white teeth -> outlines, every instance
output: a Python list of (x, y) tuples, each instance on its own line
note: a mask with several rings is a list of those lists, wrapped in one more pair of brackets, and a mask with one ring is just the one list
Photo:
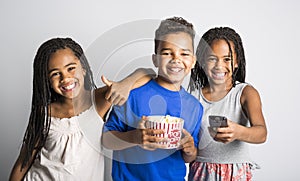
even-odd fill
[(74, 83), (72, 84), (71, 84), (65, 87), (62, 87), (66, 90), (69, 90), (74, 88), (75, 87), (75, 83)]
[(171, 68), (170, 70), (174, 72), (178, 72), (181, 71), (181, 68)]
[(224, 77), (225, 75), (225, 73), (215, 73), (215, 76), (218, 77)]

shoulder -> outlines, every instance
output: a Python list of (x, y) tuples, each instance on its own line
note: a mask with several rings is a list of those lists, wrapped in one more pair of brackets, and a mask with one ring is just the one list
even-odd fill
[(134, 89), (131, 90), (131, 92), (141, 91), (146, 89), (150, 86), (153, 86), (155, 83), (156, 82), (152, 79), (150, 80), (144, 84), (134, 88)]
[(97, 108), (103, 104), (108, 103), (110, 103), (105, 99), (105, 95), (107, 90), (107, 86), (103, 86), (105, 87), (102, 87), (92, 90), (92, 95), (94, 95), (94, 100)]
[(198, 91), (199, 90), (195, 91), (194, 91), (191, 93), (187, 92), (186, 90), (182, 88), (183, 89), (179, 92), (184, 96), (185, 99), (189, 99), (191, 101), (195, 102), (199, 102), (200, 103), (198, 99), (197, 100), (196, 96), (193, 95), (195, 94), (191, 94)]
[[(156, 89), (155, 85), (154, 80), (150, 80), (150, 81), (143, 85), (139, 87), (135, 88), (130, 91), (128, 99), (131, 100), (129, 99), (136, 98), (144, 98), (147, 96), (145, 95), (150, 95), (154, 93), (152, 92), (156, 90)], [(140, 96), (143, 95), (145, 96)]]
[(203, 110), (203, 106), (197, 98), (193, 95), (189, 93), (185, 90), (183, 90), (185, 89), (181, 90), (181, 94), (184, 96), (182, 98), (188, 106), (195, 107), (193, 108), (199, 107), (200, 110)]
[(242, 91), (241, 99), (241, 103), (243, 104), (248, 101), (250, 100), (259, 99), (260, 99), (259, 93), (252, 85), (248, 84), (247, 84)]
[(107, 90), (107, 87), (106, 86), (98, 88), (94, 90), (91, 91), (94, 91), (94, 101), (96, 109), (99, 115), (103, 118), (104, 118), (106, 114), (109, 110), (111, 106), (111, 103), (105, 99), (105, 95)]

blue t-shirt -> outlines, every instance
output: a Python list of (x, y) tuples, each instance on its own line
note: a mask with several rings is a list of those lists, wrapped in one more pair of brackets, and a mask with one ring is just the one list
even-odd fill
[[(200, 102), (182, 88), (178, 91), (171, 91), (162, 87), (153, 80), (152, 80), (143, 86), (131, 91), (127, 102), (122, 106), (114, 106), (104, 127), (104, 131), (117, 131), (124, 132), (136, 129), (142, 116), (159, 115), (167, 115), (179, 117), (184, 120), (184, 128), (193, 136), (196, 148), (198, 145), (198, 135), (200, 128), (203, 111), (203, 108)], [(113, 159), (112, 176), (114, 180), (126, 180), (130, 181), (139, 180), (184, 180), (186, 173), (186, 169), (184, 160), (182, 156), (181, 150), (173, 149), (157, 149), (153, 151), (146, 150), (137, 145), (126, 149), (113, 151)]]

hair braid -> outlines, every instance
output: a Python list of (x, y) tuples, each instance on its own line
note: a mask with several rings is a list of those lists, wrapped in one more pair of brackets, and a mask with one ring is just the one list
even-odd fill
[(33, 85), (32, 102), (31, 111), (28, 124), (23, 140), (23, 147), (25, 155), (22, 158), (22, 163), (21, 170), (27, 164), (32, 156), (34, 150), (39, 151), (44, 146), (50, 127), (51, 119), (50, 104), (56, 101), (60, 96), (51, 87), (48, 72), (48, 67), (49, 61), (53, 53), (54, 53), (58, 50), (68, 48), (72, 50), (75, 56), (79, 59), (82, 66), (86, 73), (84, 80), (84, 86), (86, 90), (91, 90), (96, 88), (95, 84), (93, 80), (93, 75), (88, 62), (80, 45), (74, 41), (70, 38), (53, 38), (43, 43), (39, 48), (35, 56), (33, 66), (34, 73), (33, 74)]
[[(208, 51), (209, 51), (214, 40), (225, 40), (229, 47), (231, 59), (232, 59), (232, 52), (233, 52), (232, 48), (234, 48), (234, 52), (236, 53), (238, 64), (238, 68), (234, 69), (232, 77), (233, 85), (234, 87), (236, 81), (245, 82), (245, 78), (246, 70), (245, 71), (246, 63), (244, 50), (241, 38), (238, 33), (237, 33), (232, 29), (228, 27), (220, 27), (216, 28), (213, 28), (209, 30), (202, 36), (196, 50), (197, 62), (194, 69), (192, 69), (191, 73), (191, 77), (190, 81), (189, 86), (190, 91), (194, 91), (195, 89), (199, 89), (207, 85), (208, 85), (208, 80), (206, 75), (202, 67), (204, 65), (206, 56)], [(229, 46), (231, 41), (234, 45), (234, 47)], [(232, 67), (233, 69), (233, 64)]]

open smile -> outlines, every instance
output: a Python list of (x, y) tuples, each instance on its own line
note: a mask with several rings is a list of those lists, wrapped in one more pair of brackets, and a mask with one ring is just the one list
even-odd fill
[(216, 79), (220, 80), (225, 78), (226, 73), (225, 72), (221, 72), (215, 73), (217, 72), (212, 72), (212, 76), (215, 80)]
[(72, 83), (67, 85), (65, 85), (60, 87), (61, 90), (65, 92), (67, 92), (71, 91), (76, 87), (77, 83), (75, 82)]
[(168, 70), (173, 73), (178, 73), (184, 70), (182, 69), (184, 68), (176, 67), (169, 67)]

